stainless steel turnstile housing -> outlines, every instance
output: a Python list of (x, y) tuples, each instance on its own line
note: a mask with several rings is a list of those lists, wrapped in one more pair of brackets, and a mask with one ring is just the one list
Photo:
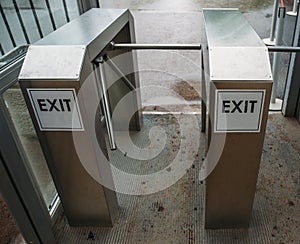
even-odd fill
[[(135, 42), (133, 20), (129, 11), (122, 9), (92, 9), (85, 13), (29, 47), (19, 78), (21, 87), (44, 152), (66, 216), (70, 224), (79, 226), (94, 225), (111, 226), (118, 215), (118, 205), (110, 165), (101, 161), (100, 150), (107, 156), (107, 147), (105, 141), (105, 125), (103, 117), (103, 107), (99, 105), (94, 117), (89, 114), (89, 102), (91, 97), (97, 96), (100, 102), (99, 83), (95, 74), (96, 65), (93, 60), (102, 55), (107, 54), (112, 58), (126, 52), (126, 62), (114, 61), (125, 74), (135, 88), (139, 87), (138, 76), (132, 72), (136, 70), (133, 52), (110, 50), (110, 41), (117, 41), (129, 43)], [(141, 125), (141, 113), (138, 108), (140, 100), (138, 92), (133, 94), (122, 106), (128, 109), (123, 112), (133, 114), (130, 124), (130, 130), (139, 130)], [(122, 98), (131, 91), (119, 78), (108, 90), (110, 101), (109, 105), (112, 112)], [(89, 158), (89, 174), (85, 169), (77, 152), (73, 139), (73, 135), (81, 137), (84, 156)], [(114, 127), (117, 131), (125, 123), (123, 114), (116, 114), (113, 121)], [(106, 81), (116, 77), (111, 70), (105, 69)], [(109, 182), (110, 188), (98, 182), (105, 178)], [(98, 144), (92, 143), (95, 132), (98, 140)], [(82, 90), (88, 80), (92, 85)], [(67, 112), (75, 113), (75, 117), (69, 116)]]
[[(206, 68), (208, 72), (207, 97), (209, 119), (208, 142), (217, 142), (209, 145), (211, 151), (222, 152), (215, 167), (206, 179), (205, 228), (234, 228), (245, 227), (249, 225), (263, 145), (269, 105), (272, 80), (268, 51), (264, 44), (243, 16), (238, 9), (203, 9), (208, 48), (206, 59)], [(216, 163), (209, 160), (208, 164)], [(217, 159), (215, 154), (212, 159)]]

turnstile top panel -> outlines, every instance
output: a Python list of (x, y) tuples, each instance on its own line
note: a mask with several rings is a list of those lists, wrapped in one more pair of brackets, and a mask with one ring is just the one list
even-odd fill
[(51, 33), (47, 36), (35, 43), (35, 45), (84, 45), (86, 46), (90, 61), (92, 61), (112, 40), (119, 32), (129, 21), (129, 11), (126, 9), (106, 9), (94, 8), (81, 15), (70, 22), (64, 25), (55, 31)]
[[(95, 8), (86, 12), (48, 35), (42, 39), (35, 43), (35, 45), (88, 45), (105, 32), (109, 28), (117, 27), (116, 21), (123, 26), (128, 20), (128, 16), (126, 15), (127, 9), (103, 9)], [(112, 41), (106, 38), (112, 38), (109, 36), (101, 36), (107, 42)]]
[(263, 81), (272, 80), (272, 76), (267, 48), (255, 47), (227, 47), (223, 48), (209, 48), (209, 56), (210, 78), (213, 81), (239, 81), (243, 80), (252, 81)]
[(238, 9), (203, 9), (203, 13), (205, 22), (205, 26), (207, 37), (208, 44), (210, 48), (217, 47), (254, 47), (265, 46), (262, 41), (245, 18)]
[(20, 79), (59, 80), (71, 80), (78, 81), (84, 64), (85, 58), (92, 63), (95, 58), (113, 39), (129, 21), (129, 12), (125, 9), (102, 9), (96, 8), (88, 11), (50, 34), (29, 47), (19, 77)]
[(206, 33), (208, 45), (210, 77), (210, 81), (240, 81), (244, 80), (249, 81), (272, 81), (272, 75), (269, 58), (268, 51), (266, 47), (259, 37), (245, 18), (238, 9), (203, 9)]
[(49, 80), (72, 80), (76, 81), (79, 80), (80, 74), (82, 67), (85, 55), (85, 46), (65, 46), (59, 45), (41, 46), (33, 45), (28, 48), (28, 50), (20, 72), (19, 79), (42, 80), (46, 79)]

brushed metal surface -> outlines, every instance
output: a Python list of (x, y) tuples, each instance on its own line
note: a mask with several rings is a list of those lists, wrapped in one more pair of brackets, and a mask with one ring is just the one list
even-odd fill
[(267, 48), (245, 18), (239, 11), (238, 9), (203, 9), (203, 13), (205, 22), (205, 27), (209, 51), (210, 79), (215, 81), (242, 80), (267, 80), (272, 81), (272, 75)]
[(267, 48), (263, 47), (234, 47), (217, 47), (209, 48), (209, 56), (210, 76), (210, 80), (217, 81), (227, 81), (240, 80), (255, 81), (259, 80), (272, 81), (272, 75), (268, 53)]
[[(70, 225), (78, 226), (91, 225), (112, 226), (118, 215), (119, 210), (110, 166), (102, 157), (102, 151), (107, 157), (107, 147), (105, 141), (105, 125), (100, 121), (101, 111), (97, 110), (95, 123), (95, 114), (90, 114), (89, 103), (90, 97), (99, 97), (96, 91), (96, 80), (93, 74), (94, 70), (92, 61), (101, 53), (106, 52), (106, 48), (112, 40), (119, 40), (131, 42), (134, 35), (132, 20), (128, 10), (92, 9), (41, 40), (31, 47), (25, 60), (23, 69), (19, 78), (20, 84), (36, 128), (50, 170), (61, 200), (63, 208)], [(75, 88), (85, 130), (80, 132), (58, 131), (40, 131), (26, 91), (28, 87), (33, 88)], [(131, 109), (132, 113), (125, 109), (124, 113), (116, 116), (116, 124), (125, 124), (124, 118), (129, 113), (134, 117), (131, 128), (138, 130), (142, 121), (138, 115), (137, 103), (140, 99), (135, 93), (128, 102), (122, 105)], [(108, 89), (110, 96), (110, 106), (114, 107), (129, 91), (126, 85), (119, 81)], [(125, 64), (123, 60), (118, 63), (119, 67), (128, 77), (135, 87), (139, 87), (139, 81), (134, 75), (133, 56), (130, 52)], [(83, 142), (84, 151), (89, 160), (83, 165), (74, 145), (72, 133), (80, 137)], [(81, 90), (86, 80), (91, 81), (93, 85)], [(105, 179), (106, 183), (110, 185), (110, 189), (100, 184), (101, 179)], [(113, 57), (124, 52), (114, 51), (109, 55)], [(111, 82), (115, 81), (107, 70), (107, 78), (111, 78)]]
[(129, 11), (125, 9), (95, 9), (90, 10), (82, 15), (63, 26), (42, 39), (35, 43), (35, 45), (83, 45), (87, 46), (88, 54), (91, 61), (97, 56), (99, 51), (103, 50), (110, 42), (115, 35), (119, 32), (128, 21), (129, 17)]
[(51, 80), (61, 79), (59, 80), (65, 79), (77, 81), (79, 80), (79, 76), (81, 72), (86, 49), (84, 45), (78, 45), (76, 46), (72, 45), (68, 46), (60, 45), (44, 45), (46, 46), (31, 45), (28, 49), (19, 77), (22, 79), (29, 79), (33, 80), (40, 79), (53, 79)]
[(264, 47), (265, 45), (251, 26), (245, 18), (238, 9), (231, 8), (227, 9), (205, 9), (204, 7), (203, 12), (204, 18), (208, 44), (210, 48), (217, 47), (230, 47), (234, 46), (245, 47)]
[[(226, 228), (248, 228), (252, 213), (252, 208), (256, 189), (256, 185), (263, 145), (268, 114), (268, 109), (272, 84), (272, 77), (267, 48), (264, 45), (258, 36), (240, 12), (236, 9), (203, 9), (208, 47), (205, 62), (207, 59), (210, 82), (208, 96), (209, 117), (208, 144), (213, 140), (220, 141), (224, 133), (216, 133), (212, 127), (215, 122), (215, 117), (214, 112), (216, 100), (215, 93), (216, 89), (237, 89), (242, 90), (265, 89), (265, 101), (262, 116), (260, 132), (254, 133), (242, 132), (234, 133), (226, 132), (226, 140), (219, 159), (216, 166), (206, 180), (205, 217), (205, 228), (211, 229)], [(219, 145), (210, 144), (210, 150), (216, 149)], [(210, 164), (215, 162), (207, 162)]]

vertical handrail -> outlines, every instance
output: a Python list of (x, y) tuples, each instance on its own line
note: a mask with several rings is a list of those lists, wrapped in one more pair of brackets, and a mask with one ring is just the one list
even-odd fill
[(294, 0), (293, 9), (293, 13), (297, 13), (297, 8), (298, 0)]
[(10, 37), (10, 39), (12, 43), (13, 47), (16, 47), (16, 43), (11, 30), (10, 27), (10, 26), (5, 15), (4, 11), (2, 7), (1, 2), (0, 3), (0, 9), (1, 15), (2, 17), (7, 30)]
[[(271, 103), (276, 103), (277, 90), (279, 74), (279, 63), (280, 53), (275, 52), (273, 58), (273, 64), (272, 68), (273, 76), (273, 85), (271, 97)], [(283, 43), (283, 28), (286, 11), (285, 7), (280, 7), (278, 11), (278, 19), (275, 44), (277, 46), (281, 46)]]
[(32, 1), (33, 0), (29, 0), (29, 1), (31, 8), (35, 21), (35, 22), (37, 26), (38, 31), (41, 39), (42, 37), (43, 39), (43, 35), (42, 31), (38, 18), (37, 14), (35, 10), (35, 7)]
[(30, 44), (30, 41), (25, 27), (22, 17), (20, 13), (19, 8), (16, 2), (16, 0), (13, 0), (13, 3), (17, 16), (22, 30), (27, 44)]
[(201, 93), (201, 132), (205, 132), (206, 130), (206, 121), (207, 105), (206, 88), (205, 68), (204, 63), (204, 58), (203, 49), (200, 50), (201, 56)]
[(45, 1), (49, 15), (53, 29), (54, 30), (56, 30), (56, 26), (54, 18), (52, 12), (51, 7), (49, 1), (50, 0), (45, 0)]
[(112, 114), (110, 110), (110, 108), (107, 88), (106, 85), (106, 80), (104, 68), (103, 66), (104, 60), (101, 56), (94, 64), (95, 73), (96, 79), (96, 83), (99, 95), (102, 102), (103, 107), (102, 105), (105, 120), (106, 124), (106, 127), (111, 150), (115, 150), (117, 148), (116, 145), (114, 135), (112, 118)]
[(271, 26), (270, 37), (270, 41), (273, 42), (275, 37), (275, 33), (276, 27), (277, 17), (278, 9), (279, 1), (277, 0), (274, 1), (273, 14)]

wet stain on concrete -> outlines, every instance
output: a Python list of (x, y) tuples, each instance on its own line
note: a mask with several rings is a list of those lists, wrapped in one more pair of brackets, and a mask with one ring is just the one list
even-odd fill
[[(198, 92), (196, 91), (194, 87), (190, 85), (187, 81), (179, 81), (181, 82), (177, 82), (173, 87), (173, 90), (182, 97), (186, 100), (189, 101), (196, 100), (200, 100), (200, 96)], [(200, 81), (199, 82), (200, 84)]]

